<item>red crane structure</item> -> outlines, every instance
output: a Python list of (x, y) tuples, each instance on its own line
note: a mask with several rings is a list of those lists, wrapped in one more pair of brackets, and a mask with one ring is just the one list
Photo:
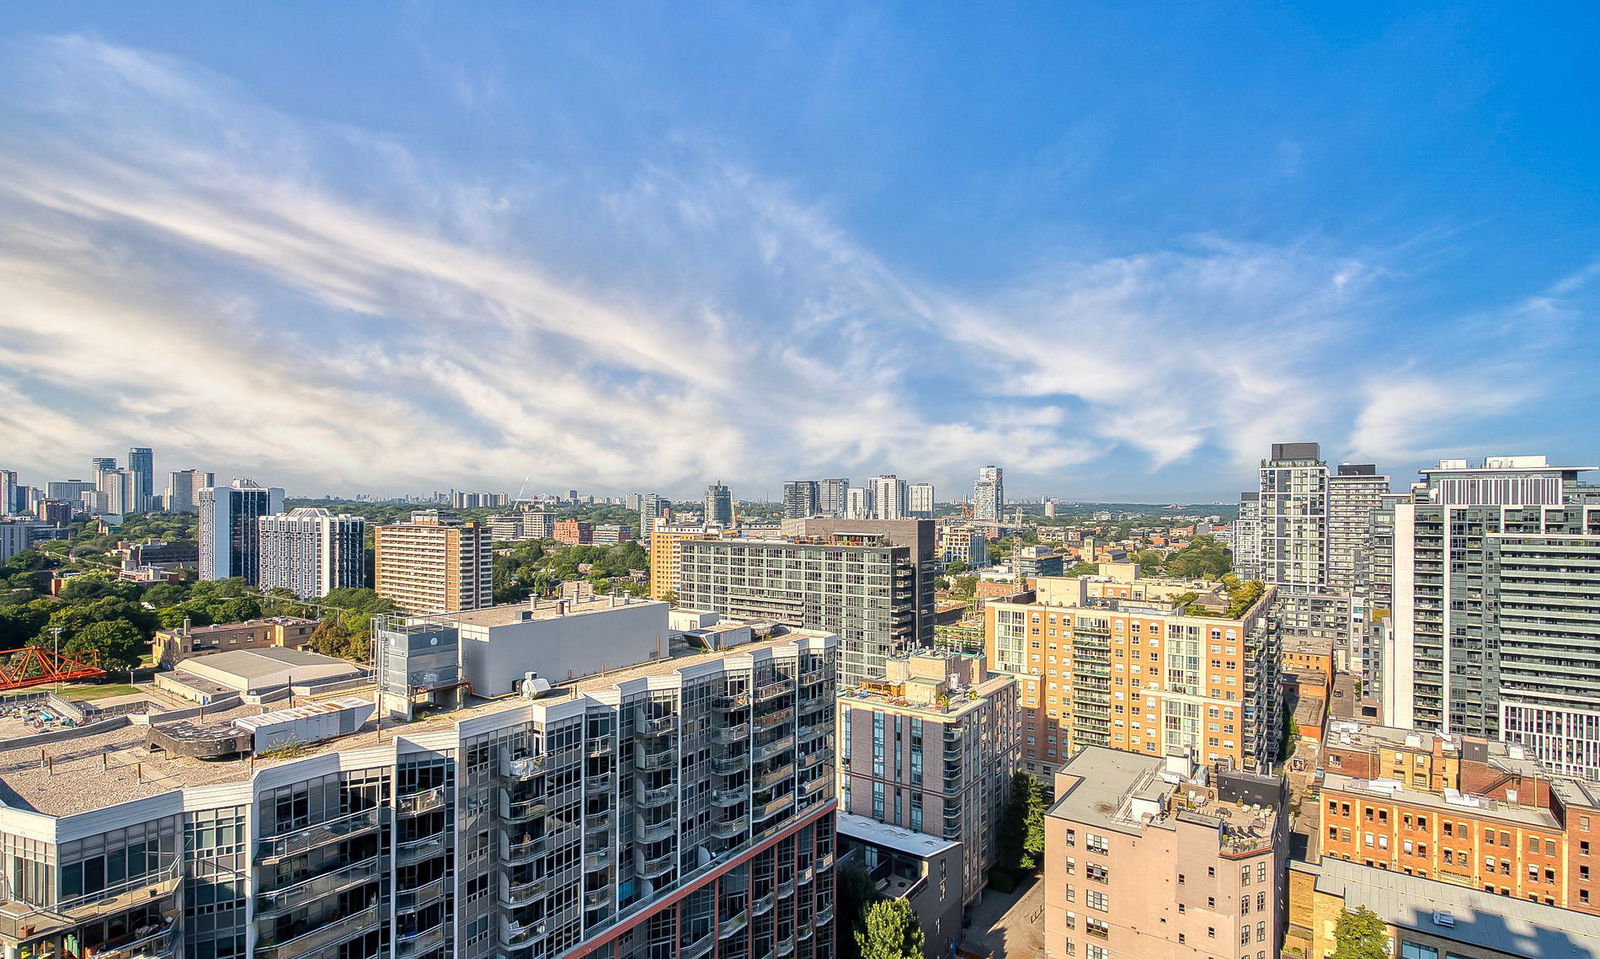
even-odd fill
[(107, 672), (99, 666), (100, 652), (96, 649), (74, 656), (62, 655), (40, 647), (25, 647), (21, 649), (0, 652), (0, 692), (54, 683), (103, 677)]

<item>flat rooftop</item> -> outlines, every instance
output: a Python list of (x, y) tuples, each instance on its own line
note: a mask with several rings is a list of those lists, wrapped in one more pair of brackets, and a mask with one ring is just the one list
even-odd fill
[[(1060, 796), (1048, 815), (1086, 824), (1098, 824), (1136, 836), (1143, 827), (1118, 816), (1128, 796), (1149, 793), (1154, 797), (1164, 796), (1170, 789), (1158, 776), (1164, 768), (1164, 760), (1123, 751), (1091, 747), (1082, 750), (1058, 772), (1083, 778)], [(1151, 789), (1152, 782), (1159, 788)]]
[[(518, 695), (478, 701), (460, 710), (435, 714), (404, 725), (387, 720), (380, 731), (376, 721), (369, 721), (358, 733), (305, 746), (292, 757), (259, 757), (209, 762), (146, 749), (147, 726), (140, 725), (64, 738), (51, 744), (0, 750), (0, 803), (59, 817), (90, 811), (118, 802), (145, 798), (183, 788), (248, 781), (257, 770), (313, 755), (376, 746), (400, 733), (412, 734), (449, 729), (468, 719), (518, 708), (528, 703)], [(628, 679), (669, 675), (682, 668), (760, 649), (788, 646), (794, 642), (832, 634), (810, 630), (793, 630), (782, 636), (742, 645), (731, 651), (683, 651), (673, 656), (557, 685), (540, 702), (553, 702), (604, 689)], [(226, 722), (283, 708), (284, 702), (267, 707), (243, 706), (204, 715), (205, 723)], [(334, 693), (324, 699), (360, 698), (372, 702), (375, 694), (370, 689)], [(305, 706), (320, 700), (307, 696), (296, 701)]]
[[(1317, 890), (1343, 896), (1348, 910), (1366, 906), (1391, 925), (1417, 930), (1432, 936), (1496, 950), (1510, 956), (1572, 957), (1600, 958), (1600, 917), (1396, 872), (1333, 859), (1325, 859), (1311, 869), (1318, 873)], [(1440, 925), (1434, 915), (1447, 912), (1454, 925)], [(1297, 863), (1296, 869), (1309, 868)]]
[(1330, 772), (1325, 775), (1322, 787), (1324, 792), (1338, 790), (1382, 798), (1444, 812), (1452, 812), (1458, 815), (1471, 815), (1519, 824), (1536, 828), (1559, 831), (1561, 826), (1554, 816), (1546, 809), (1515, 805), (1482, 797), (1459, 794), (1451, 790), (1447, 796), (1397, 787), (1394, 780), (1367, 780)]
[(612, 609), (630, 608), (635, 609), (647, 606), (667, 607), (665, 602), (632, 597), (626, 601), (620, 596), (614, 601), (608, 596), (595, 596), (565, 601), (547, 600), (536, 604), (520, 603), (452, 613), (421, 615), (410, 617), (415, 620), (437, 620), (491, 628), (527, 622), (557, 619), (561, 617), (602, 613)]
[(902, 852), (922, 859), (959, 847), (959, 841), (949, 840), (889, 824), (879, 822), (864, 816), (841, 812), (837, 816), (837, 832), (859, 841)]

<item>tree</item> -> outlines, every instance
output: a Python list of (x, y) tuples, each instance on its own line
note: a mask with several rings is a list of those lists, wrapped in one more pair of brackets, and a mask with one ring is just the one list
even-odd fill
[(951, 576), (955, 576), (968, 571), (972, 568), (971, 565), (963, 561), (954, 561), (947, 564), (946, 573)]
[(922, 959), (925, 937), (915, 914), (906, 900), (885, 898), (868, 905), (863, 912), (864, 929), (856, 933), (855, 937), (862, 959)]
[(1097, 575), (1099, 572), (1099, 564), (1095, 562), (1086, 562), (1080, 561), (1067, 571), (1068, 576), (1075, 576)]
[(1353, 911), (1343, 910), (1335, 926), (1336, 948), (1330, 959), (1386, 959), (1389, 955), (1389, 938), (1387, 926), (1379, 916), (1364, 905)]
[(837, 954), (842, 959), (861, 959), (855, 935), (863, 930), (863, 914), (865, 907), (881, 897), (869, 873), (856, 860), (852, 859), (840, 864), (836, 896), (838, 921), (836, 925)]
[(100, 655), (100, 666), (109, 671), (128, 671), (139, 665), (145, 639), (137, 628), (123, 619), (92, 623), (82, 628), (63, 644), (61, 652), (68, 654), (97, 650)]
[(1044, 843), (1044, 825), (1045, 803), (1042, 785), (1032, 775), (1020, 770), (1013, 775), (1010, 794), (1004, 814), (999, 826), (997, 862), (1001, 867), (1023, 872), (1032, 872), (1041, 866)]

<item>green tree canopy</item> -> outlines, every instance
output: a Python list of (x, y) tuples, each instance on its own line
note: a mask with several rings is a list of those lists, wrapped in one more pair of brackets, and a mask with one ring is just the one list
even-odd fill
[(1389, 938), (1387, 926), (1379, 916), (1363, 905), (1353, 912), (1347, 910), (1342, 912), (1335, 925), (1335, 935), (1336, 947), (1330, 959), (1389, 959)]
[(915, 914), (906, 900), (884, 898), (865, 906), (862, 928), (855, 936), (861, 959), (922, 959), (925, 937)]
[(128, 671), (139, 665), (144, 644), (144, 638), (137, 628), (125, 620), (119, 619), (92, 623), (77, 631), (62, 647), (62, 652), (68, 654), (95, 650), (100, 653), (100, 666), (109, 671)]

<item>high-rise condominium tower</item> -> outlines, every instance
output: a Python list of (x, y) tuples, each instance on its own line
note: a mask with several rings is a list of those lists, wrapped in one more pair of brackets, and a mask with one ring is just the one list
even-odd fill
[(732, 527), (734, 519), (731, 490), (719, 482), (708, 487), (704, 502), (705, 522), (709, 525)]
[(199, 576), (207, 580), (241, 577), (250, 585), (258, 585), (260, 562), (260, 518), (283, 512), (284, 491), (280, 488), (264, 488), (250, 480), (235, 480), (229, 487), (205, 487), (198, 494)]
[(978, 521), (999, 523), (1005, 506), (1003, 482), (1003, 469), (993, 465), (981, 467), (974, 491), (974, 519)]
[(1555, 771), (1592, 778), (1600, 773), (1600, 593), (1600, 490), (1577, 482), (1579, 474), (1595, 467), (1550, 465), (1544, 456), (1491, 456), (1479, 466), (1457, 458), (1425, 470), (1411, 502), (1392, 504), (1385, 512), (1392, 539), (1392, 628), (1383, 659), (1383, 696), (1388, 724), (1520, 743)]
[(891, 474), (873, 477), (867, 482), (872, 504), (872, 518), (882, 520), (897, 520), (906, 518), (907, 496), (907, 483)]
[(819, 484), (819, 511), (821, 515), (837, 517), (845, 516), (849, 483), (848, 478), (830, 478), (821, 480)]
[(127, 470), (132, 476), (131, 502), (132, 508), (129, 512), (143, 513), (151, 511), (154, 507), (154, 485), (153, 452), (150, 448), (129, 448)]
[(784, 483), (784, 518), (805, 518), (821, 513), (819, 482), (812, 480), (797, 480)]
[(365, 586), (365, 520), (357, 516), (331, 514), (327, 509), (301, 507), (285, 513), (260, 518), (260, 560), (259, 583), (262, 589), (285, 588), (304, 600), (320, 597), (335, 589)]
[(933, 515), (935, 498), (935, 489), (932, 483), (916, 483), (908, 487), (908, 498), (907, 513), (910, 518), (932, 519)]
[(374, 538), (374, 590), (392, 601), (403, 611), (414, 613), (438, 613), (478, 609), (492, 605), (492, 535), (488, 528), (476, 523), (461, 523), (432, 510), (413, 512), (410, 522), (377, 526)]
[(191, 469), (170, 472), (165, 498), (165, 508), (167, 512), (174, 513), (194, 512), (196, 507), (196, 499), (198, 491), (209, 486), (215, 486), (215, 474)]

